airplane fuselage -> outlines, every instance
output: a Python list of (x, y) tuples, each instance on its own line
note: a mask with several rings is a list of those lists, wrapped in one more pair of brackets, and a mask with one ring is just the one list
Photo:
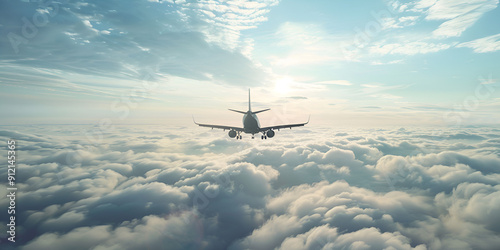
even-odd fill
[(250, 111), (247, 111), (243, 118), (243, 124), (244, 132), (254, 134), (259, 133), (260, 129), (260, 124), (257, 116)]

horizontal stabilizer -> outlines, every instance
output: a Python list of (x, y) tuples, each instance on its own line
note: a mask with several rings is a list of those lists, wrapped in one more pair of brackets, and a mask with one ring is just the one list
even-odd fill
[(270, 108), (269, 108), (262, 110), (253, 112), (251, 113), (255, 114), (263, 112), (270, 110)]
[(243, 114), (246, 114), (247, 112), (236, 110), (232, 109), (228, 109), (231, 111)]

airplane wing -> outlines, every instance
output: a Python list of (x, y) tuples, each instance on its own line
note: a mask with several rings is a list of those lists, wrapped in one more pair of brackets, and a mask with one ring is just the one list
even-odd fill
[(202, 127), (211, 127), (212, 129), (214, 128), (226, 130), (244, 131), (244, 129), (240, 127), (236, 127), (221, 125), (217, 125), (205, 124), (197, 123), (193, 117), (193, 122), (197, 125), (201, 126)]
[(277, 129), (277, 130), (281, 129), (286, 128), (298, 127), (303, 126), (309, 123), (309, 118), (308, 121), (304, 123), (290, 124), (281, 125), (277, 125), (273, 126), (265, 127), (260, 128), (260, 131), (274, 130)]

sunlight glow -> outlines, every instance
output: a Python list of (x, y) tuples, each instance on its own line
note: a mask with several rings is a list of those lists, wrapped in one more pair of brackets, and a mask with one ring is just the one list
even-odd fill
[(289, 93), (291, 91), (291, 87), (293, 83), (293, 79), (289, 77), (284, 77), (276, 80), (275, 87), (275, 92), (281, 95), (285, 95)]

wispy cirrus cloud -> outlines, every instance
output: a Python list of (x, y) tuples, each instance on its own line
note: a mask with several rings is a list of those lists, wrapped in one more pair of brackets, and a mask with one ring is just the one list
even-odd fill
[(500, 34), (490, 36), (482, 38), (481, 38), (468, 42), (461, 43), (456, 46), (458, 47), (466, 47), (471, 48), (477, 53), (485, 53), (499, 51), (500, 49)]
[(315, 84), (330, 85), (335, 85), (350, 86), (354, 84), (346, 80), (328, 80), (330, 81), (325, 81), (315, 82)]
[(374, 45), (370, 47), (370, 53), (385, 55), (391, 54), (410, 55), (423, 54), (432, 53), (451, 48), (454, 45), (443, 43), (434, 43), (430, 42), (418, 41), (419, 42), (399, 43), (381, 43)]
[(341, 50), (341, 43), (347, 37), (329, 34), (323, 26), (312, 23), (290, 22), (285, 22), (279, 26), (275, 34), (277, 39), (276, 44), (278, 52), (268, 57), (271, 64), (277, 67), (293, 67), (301, 65), (316, 65), (346, 59)]
[[(249, 2), (247, 1), (235, 0), (237, 1), (202, 1), (184, 4), (187, 9), (180, 10), (192, 10), (205, 22), (209, 25), (199, 30), (207, 36), (208, 41), (227, 46), (232, 49), (240, 49), (251, 46), (251, 41), (240, 40), (241, 35), (241, 31), (255, 28), (263, 22), (267, 21), (266, 15), (270, 10), (271, 7), (278, 4), (280, 0), (262, 0)], [(248, 51), (252, 48), (246, 48)]]
[(390, 39), (386, 37), (378, 39), (369, 44), (370, 52), (380, 55), (389, 55), (393, 54), (406, 55), (411, 55), (433, 53), (452, 48), (459, 42), (453, 41), (443, 41), (448, 38), (461, 37), (462, 33), (471, 27), (484, 15), (498, 6), (498, 0), (479, 1), (460, 1), (438, 0), (423, 0), (407, 3), (402, 3), (398, 1), (390, 1), (389, 6), (393, 9), (393, 13), (379, 20), (384, 28), (392, 32), (401, 32), (400, 30), (409, 26), (425, 27), (426, 30), (433, 26), (428, 22), (433, 21), (443, 21), (437, 28), (432, 29), (432, 36), (424, 35), (422, 33), (416, 34), (412, 34), (403, 29), (404, 34), (393, 36)]
[(424, 11), (426, 20), (445, 20), (437, 29), (433, 31), (433, 35), (438, 38), (457, 37), (461, 35), (466, 30), (476, 23), (483, 15), (497, 7), (499, 2), (498, 0), (476, 0), (470, 1), (458, 0), (460, 1), (445, 0), (429, 1), (426, 0), (422, 1), (417, 1), (414, 6), (413, 10)]
[[(30, 68), (35, 67), (77, 74), (123, 79), (140, 79), (145, 71), (153, 69), (159, 73), (199, 80), (218, 80), (227, 84), (238, 84), (253, 85), (264, 81), (267, 74), (247, 57), (252, 48), (251, 42), (241, 38), (240, 31), (253, 28), (265, 21), (269, 8), (279, 2), (268, 0), (249, 3), (242, 1), (204, 1), (196, 3), (165, 1), (152, 2), (145, 1), (125, 4), (109, 2), (67, 3), (54, 3), (56, 7), (40, 7), (37, 3), (17, 1), (9, 2), (9, 8), (2, 8), (0, 18), (1, 23), (6, 25), (0, 36), (0, 52), (3, 64), (10, 64)], [(16, 43), (8, 34), (22, 35), (23, 17), (31, 17), (41, 12), (47, 18), (47, 22), (40, 26), (29, 40), (29, 46), (26, 42)], [(51, 84), (44, 80), (38, 84)]]

